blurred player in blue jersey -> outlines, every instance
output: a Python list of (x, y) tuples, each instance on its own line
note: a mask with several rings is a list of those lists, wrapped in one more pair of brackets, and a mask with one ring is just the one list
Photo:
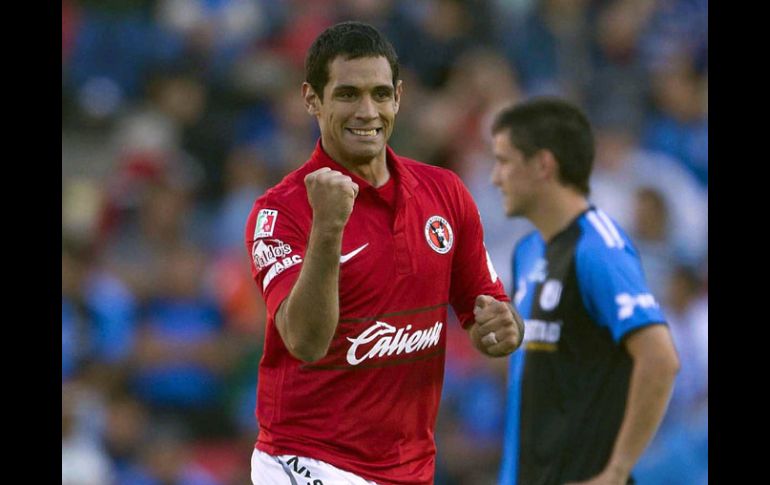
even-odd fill
[(538, 98), (500, 111), (492, 126), (495, 163), (491, 179), (503, 194), (504, 208), (509, 217), (527, 217), (537, 229), (517, 243), (513, 258), (513, 300), (526, 322), (524, 351), (511, 355), (505, 436), (500, 485), (622, 485), (633, 483), (632, 468), (653, 437), (664, 414), (680, 364), (663, 313), (645, 281), (637, 250), (623, 230), (587, 198), (594, 153), (593, 135), (587, 118), (579, 109), (557, 98)]

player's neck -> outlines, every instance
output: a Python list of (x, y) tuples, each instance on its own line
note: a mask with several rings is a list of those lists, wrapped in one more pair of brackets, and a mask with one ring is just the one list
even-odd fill
[(390, 178), (390, 173), (386, 161), (386, 151), (384, 148), (379, 154), (372, 158), (367, 160), (352, 160), (344, 159), (342, 156), (327, 152), (334, 160), (352, 173), (363, 179), (376, 188), (383, 186)]
[(382, 160), (377, 157), (369, 162), (362, 164), (355, 164), (347, 163), (343, 164), (348, 170), (365, 180), (376, 189), (386, 184), (390, 178), (390, 173), (385, 160), (385, 155), (383, 151)]
[(575, 218), (589, 207), (589, 203), (585, 196), (569, 189), (556, 190), (544, 197), (536, 212), (530, 219), (537, 228), (541, 235), (544, 241), (549, 242), (558, 234), (569, 226)]

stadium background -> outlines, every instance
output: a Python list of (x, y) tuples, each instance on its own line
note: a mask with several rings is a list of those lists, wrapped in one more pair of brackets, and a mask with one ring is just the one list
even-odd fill
[[(242, 243), (244, 221), (255, 198), (308, 157), (318, 136), (316, 122), (304, 112), (299, 93), (305, 51), (319, 31), (340, 20), (357, 19), (375, 24), (392, 40), (400, 57), (405, 91), (391, 145), (400, 153), (457, 171), (476, 197), (486, 230), (485, 241), (500, 276), (510, 290), (510, 255), (515, 241), (532, 228), (525, 221), (504, 219), (498, 193), (490, 184), (489, 120), (497, 108), (539, 94), (560, 94), (588, 110), (599, 143), (591, 198), (621, 223), (637, 242), (649, 282), (667, 312), (683, 365), (662, 429), (636, 469), (640, 485), (707, 483), (708, 328), (708, 122), (708, 0), (62, 0), (62, 484), (246, 484), (256, 425), (253, 414), (256, 381), (264, 328), (264, 306), (250, 277), (248, 256)], [(500, 457), (506, 360), (487, 360), (474, 353), (458, 325), (450, 325), (444, 395), (437, 427), (437, 485), (494, 483)]]

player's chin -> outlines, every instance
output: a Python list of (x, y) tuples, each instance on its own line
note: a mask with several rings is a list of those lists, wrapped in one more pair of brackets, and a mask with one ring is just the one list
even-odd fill
[(369, 143), (365, 144), (358, 144), (354, 146), (349, 146), (348, 151), (351, 159), (367, 162), (381, 153), (384, 148), (384, 143)]
[(516, 201), (510, 198), (506, 199), (506, 212), (508, 217), (525, 217), (526, 215), (525, 211), (523, 206)]

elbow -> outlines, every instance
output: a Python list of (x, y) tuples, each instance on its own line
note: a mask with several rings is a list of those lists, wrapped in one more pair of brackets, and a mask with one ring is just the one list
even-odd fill
[(276, 327), (286, 349), (293, 357), (305, 363), (314, 363), (326, 356), (332, 340), (333, 332), (328, 332), (318, 331), (319, 327), (323, 329), (323, 325), (317, 322), (310, 322), (300, 321), (300, 325), (295, 324), (300, 319), (294, 319), (295, 325), (287, 325), (289, 320), (284, 313), (284, 307), (287, 305), (281, 305), (276, 320)]
[(672, 347), (661, 355), (659, 357), (657, 360), (659, 361), (659, 365), (665, 373), (671, 376), (672, 378), (677, 376), (680, 370), (681, 366), (680, 360), (677, 351)]
[(294, 353), (294, 356), (305, 363), (314, 363), (320, 360), (326, 356), (326, 352), (321, 353), (321, 352), (306, 351), (304, 352), (298, 352)]
[(299, 342), (295, 342), (287, 344), (287, 347), (292, 356), (305, 363), (314, 363), (324, 358), (327, 354), (329, 345), (322, 345), (310, 344), (306, 342), (301, 343)]
[(680, 370), (681, 366), (679, 359), (676, 353), (674, 352), (668, 355), (661, 356), (653, 363), (651, 363), (651, 367), (655, 369), (655, 373), (661, 377), (665, 381), (669, 381), (673, 382)]
[(675, 376), (679, 374), (681, 368), (681, 364), (678, 356), (675, 352), (671, 357), (669, 365), (669, 368), (672, 375)]
[(673, 382), (680, 370), (681, 365), (676, 352), (652, 354), (635, 359), (634, 367), (639, 366), (640, 372), (654, 378), (659, 382)]

